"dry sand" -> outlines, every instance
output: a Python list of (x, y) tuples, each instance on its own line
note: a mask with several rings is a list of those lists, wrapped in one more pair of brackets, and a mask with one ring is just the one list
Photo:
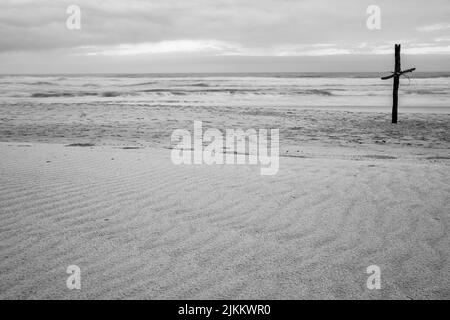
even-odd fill
[[(67, 147), (60, 143), (50, 144), (8, 142), (0, 143), (0, 257), (0, 299), (78, 299), (82, 298), (207, 299), (225, 298), (270, 299), (294, 298), (419, 299), (450, 299), (450, 165), (448, 149), (420, 149), (420, 145), (408, 150), (403, 140), (390, 148), (372, 143), (367, 147), (336, 149), (311, 145), (301, 149), (301, 156), (282, 157), (278, 174), (274, 176), (260, 176), (259, 167), (250, 165), (174, 166), (170, 160), (170, 151), (161, 147), (126, 150), (112, 146)], [(382, 290), (368, 290), (366, 268), (371, 265), (381, 266)], [(66, 268), (74, 264), (81, 268), (82, 290), (68, 290)], [(16, 131), (17, 140), (27, 140)]]

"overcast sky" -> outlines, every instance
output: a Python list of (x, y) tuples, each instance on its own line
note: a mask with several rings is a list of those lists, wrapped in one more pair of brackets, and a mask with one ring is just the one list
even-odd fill
[[(58, 73), (123, 72), (234, 72), (297, 71), (381, 71), (392, 70), (394, 42), (402, 43), (403, 67), (414, 66), (423, 71), (450, 71), (450, 0), (341, 0), (105, 0), (101, 1), (83, 0), (0, 0), (0, 73)], [(69, 30), (66, 25), (67, 9), (71, 5), (78, 5), (81, 10), (81, 30)], [(378, 5), (381, 10), (381, 30), (369, 30), (365, 24), (369, 16), (366, 12), (369, 5)]]

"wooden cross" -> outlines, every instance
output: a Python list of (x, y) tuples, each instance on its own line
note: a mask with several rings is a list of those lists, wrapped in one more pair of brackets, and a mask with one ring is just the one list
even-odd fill
[(406, 73), (413, 72), (417, 68), (413, 68), (402, 71), (401, 68), (401, 60), (400, 56), (401, 46), (400, 44), (395, 44), (395, 69), (393, 73), (391, 75), (384, 77), (380, 78), (383, 80), (387, 80), (393, 78), (394, 78), (393, 93), (393, 100), (392, 119), (392, 123), (397, 123), (398, 113), (398, 98), (399, 80), (400, 76), (401, 76)]

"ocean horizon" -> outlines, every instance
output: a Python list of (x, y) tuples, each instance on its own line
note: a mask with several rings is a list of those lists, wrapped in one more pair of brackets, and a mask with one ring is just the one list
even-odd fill
[[(31, 103), (47, 104), (70, 103), (87, 103), (91, 104), (116, 103), (125, 105), (145, 104), (149, 106), (160, 105), (180, 106), (229, 107), (260, 107), (291, 108), (332, 109), (355, 111), (389, 112), (392, 101), (392, 81), (381, 81), (381, 76), (389, 74), (388, 70), (384, 73), (366, 72), (338, 73), (294, 73), (190, 73), (92, 74), (0, 75), (0, 100), (2, 104)], [(450, 113), (450, 72), (416, 72), (410, 76), (401, 78), (400, 95), (401, 112), (424, 113)]]
[[(177, 77), (190, 77), (194, 75), (200, 77), (223, 76), (238, 76), (247, 77), (245, 76), (265, 77), (269, 76), (274, 77), (342, 77), (369, 78), (376, 78), (382, 75), (388, 74), (392, 71), (387, 70), (382, 72), (376, 71), (342, 72), (338, 71), (326, 72), (319, 71), (311, 72), (297, 72), (299, 71), (289, 72), (284, 71), (278, 72), (202, 72), (116, 72), (100, 73), (96, 72), (92, 73), (67, 73), (63, 72), (59, 73), (0, 73), (0, 78), (11, 76), (47, 77), (58, 76), (76, 76), (85, 77), (98, 76), (113, 77), (117, 76), (134, 77), (145, 77), (149, 76), (158, 77), (168, 77), (172, 76)], [(415, 78), (425, 78), (450, 77), (450, 70), (448, 71), (414, 71), (413, 76)]]

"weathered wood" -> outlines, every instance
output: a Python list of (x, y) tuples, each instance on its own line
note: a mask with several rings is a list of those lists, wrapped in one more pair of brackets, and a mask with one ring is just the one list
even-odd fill
[(412, 72), (416, 70), (416, 68), (412, 68), (410, 69), (409, 69), (402, 71), (400, 75), (402, 75), (406, 73)]
[(383, 80), (387, 80), (393, 78), (394, 78), (393, 87), (393, 96), (392, 119), (392, 123), (397, 123), (398, 119), (398, 98), (399, 82), (400, 76), (406, 73), (413, 72), (415, 68), (408, 69), (404, 71), (401, 70), (401, 44), (395, 44), (395, 67), (394, 71), (391, 75), (380, 78)]
[[(408, 69), (400, 72), (400, 76), (406, 73), (412, 72), (416, 70), (416, 68), (410, 68), (412, 69)], [(391, 75), (380, 78), (383, 80), (387, 80), (393, 78), (396, 74), (397, 73), (392, 73)]]
[(392, 78), (396, 75), (394, 73), (388, 76), (380, 78), (383, 80), (387, 80)]
[(393, 98), (392, 119), (392, 123), (397, 123), (398, 117), (398, 99), (399, 79), (401, 71), (401, 62), (400, 58), (401, 46), (396, 44), (395, 47), (395, 64), (394, 75), (393, 94)]

